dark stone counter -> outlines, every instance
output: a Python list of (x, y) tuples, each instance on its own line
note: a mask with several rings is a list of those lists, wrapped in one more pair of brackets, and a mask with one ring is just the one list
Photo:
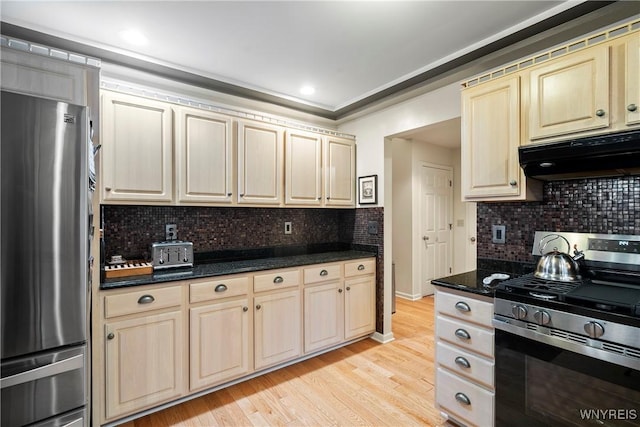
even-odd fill
[(342, 261), (372, 257), (376, 256), (375, 252), (356, 250), (346, 250), (342, 251), (336, 251), (254, 259), (197, 263), (193, 268), (179, 268), (167, 270), (159, 270), (150, 275), (132, 276), (108, 279), (101, 283), (100, 289), (110, 289), (133, 286), (155, 284), (173, 281), (210, 277), (292, 267)]

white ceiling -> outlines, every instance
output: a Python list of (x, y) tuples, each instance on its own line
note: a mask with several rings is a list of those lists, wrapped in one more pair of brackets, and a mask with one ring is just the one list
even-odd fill
[[(1, 21), (113, 52), (130, 55), (140, 59), (330, 111), (336, 111), (403, 81), (577, 5), (583, 1), (242, 1), (3, 1), (0, 10)], [(126, 29), (138, 29), (149, 39), (148, 44), (138, 47), (127, 44), (118, 34)], [(314, 85), (316, 92), (312, 95), (302, 95), (299, 91), (304, 84)]]

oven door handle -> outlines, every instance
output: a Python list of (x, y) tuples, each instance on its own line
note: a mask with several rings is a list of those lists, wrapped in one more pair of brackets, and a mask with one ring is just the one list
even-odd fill
[[(495, 329), (538, 342), (562, 349), (567, 350), (600, 360), (637, 370), (640, 370), (640, 362), (631, 358), (587, 345), (572, 341), (567, 340), (557, 336), (553, 336), (537, 332), (518, 325), (513, 323), (518, 322), (524, 324), (526, 322), (514, 321), (513, 319), (505, 320), (493, 317), (492, 324)], [(590, 340), (593, 342), (600, 342), (596, 340)]]

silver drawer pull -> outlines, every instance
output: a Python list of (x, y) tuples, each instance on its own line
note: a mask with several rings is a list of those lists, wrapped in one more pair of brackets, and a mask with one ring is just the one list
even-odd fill
[(149, 304), (155, 301), (155, 298), (151, 295), (142, 295), (138, 300), (138, 304)]
[(276, 276), (273, 281), (273, 283), (278, 284), (283, 283), (284, 281), (283, 277), (279, 276)]
[(358, 265), (357, 269), (360, 271), (364, 270), (365, 268), (366, 267), (362, 264)]
[(465, 405), (471, 405), (471, 401), (470, 400), (464, 393), (459, 392), (455, 394), (455, 399), (459, 402)]
[(455, 358), (454, 361), (457, 365), (462, 367), (468, 369), (470, 368), (470, 364), (468, 360), (465, 358), (461, 356), (459, 356)]
[(455, 335), (460, 338), (462, 339), (469, 340), (471, 337), (469, 333), (466, 330), (462, 329), (458, 329), (455, 331)]
[(220, 284), (216, 286), (214, 290), (216, 292), (223, 292), (227, 291), (228, 287), (224, 284)]
[(465, 312), (470, 312), (471, 310), (470, 306), (467, 303), (460, 301), (455, 304), (455, 308), (460, 311)]
[(328, 271), (324, 269), (322, 270), (321, 270), (319, 274), (321, 275), (319, 276), (326, 276), (328, 275)]

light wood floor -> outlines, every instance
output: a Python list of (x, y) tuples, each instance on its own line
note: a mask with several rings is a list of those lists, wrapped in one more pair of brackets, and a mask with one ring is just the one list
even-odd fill
[(397, 310), (393, 317), (394, 341), (384, 345), (368, 339), (170, 408), (127, 423), (126, 427), (199, 426), (438, 426), (447, 425), (434, 407), (434, 333), (433, 296), (417, 301), (397, 300)]

